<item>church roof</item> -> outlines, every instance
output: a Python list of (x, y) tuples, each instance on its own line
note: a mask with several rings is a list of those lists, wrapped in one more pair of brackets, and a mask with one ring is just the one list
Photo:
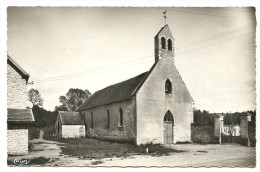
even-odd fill
[(132, 96), (136, 94), (141, 87), (144, 82), (149, 75), (153, 68), (154, 68), (155, 64), (154, 64), (150, 70), (127, 80), (113, 85), (107, 87), (101, 90), (97, 91), (86, 101), (76, 110), (79, 111), (84, 110), (100, 106), (114, 103), (127, 100), (130, 100)]
[(21, 75), (24, 80), (25, 78), (27, 83), (30, 75), (16, 62), (8, 55), (7, 56), (7, 63), (11, 66)]
[(164, 25), (156, 35), (155, 38), (159, 36), (160, 35), (162, 35), (170, 37), (173, 39), (174, 39), (172, 35), (169, 27), (167, 23), (166, 25)]
[(59, 111), (59, 116), (61, 120), (61, 123), (64, 125), (84, 125), (84, 123), (79, 113), (80, 112), (64, 111)]
[(31, 122), (35, 121), (34, 118), (33, 114), (31, 109), (20, 109), (8, 108), (7, 111), (7, 121), (10, 122)]
[(168, 27), (168, 24), (167, 24), (163, 26), (155, 36), (156, 37), (160, 34), (165, 27)]

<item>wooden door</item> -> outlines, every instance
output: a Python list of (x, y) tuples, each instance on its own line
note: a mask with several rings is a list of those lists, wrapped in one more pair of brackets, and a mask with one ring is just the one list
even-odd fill
[(171, 121), (164, 121), (164, 144), (172, 144), (173, 142), (173, 122)]

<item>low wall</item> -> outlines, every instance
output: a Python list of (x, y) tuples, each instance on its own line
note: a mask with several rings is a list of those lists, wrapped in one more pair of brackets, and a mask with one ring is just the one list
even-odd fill
[(241, 137), (239, 136), (232, 136), (222, 135), (221, 142), (222, 143), (236, 143), (240, 144), (241, 142)]
[(214, 125), (212, 124), (193, 124), (195, 123), (191, 124), (191, 138), (193, 143), (213, 143), (214, 141)]

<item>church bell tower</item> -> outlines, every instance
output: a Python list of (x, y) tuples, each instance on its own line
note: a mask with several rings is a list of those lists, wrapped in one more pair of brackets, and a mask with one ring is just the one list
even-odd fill
[(165, 25), (165, 26), (161, 28), (161, 29), (154, 38), (155, 54), (155, 63), (157, 63), (160, 59), (168, 57), (171, 57), (174, 62), (174, 39), (169, 28), (168, 24)]

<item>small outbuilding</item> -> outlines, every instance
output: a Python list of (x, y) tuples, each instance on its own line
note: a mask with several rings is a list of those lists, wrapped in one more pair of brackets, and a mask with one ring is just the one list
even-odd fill
[(59, 113), (58, 113), (55, 125), (55, 132), (57, 137), (62, 138), (74, 138), (85, 137), (85, 126), (84, 122), (81, 117), (79, 112), (65, 111), (59, 111)]

